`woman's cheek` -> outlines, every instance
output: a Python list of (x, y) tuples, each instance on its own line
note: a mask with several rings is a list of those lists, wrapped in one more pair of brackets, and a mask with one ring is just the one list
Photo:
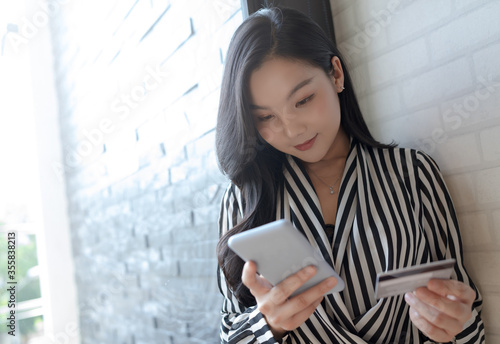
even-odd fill
[(331, 114), (332, 108), (332, 103), (331, 103), (327, 101), (322, 101), (324, 102), (318, 102), (318, 106), (316, 108), (316, 112), (318, 117), (324, 119), (324, 117), (328, 116)]
[(280, 124), (280, 121), (275, 118), (271, 120), (261, 124), (261, 126), (257, 128), (261, 137), (268, 143), (271, 144), (276, 143), (282, 133), (283, 129)]
[(275, 141), (277, 133), (276, 132), (273, 128), (272, 126), (266, 126), (258, 129), (259, 133), (264, 140), (268, 143), (271, 144)]

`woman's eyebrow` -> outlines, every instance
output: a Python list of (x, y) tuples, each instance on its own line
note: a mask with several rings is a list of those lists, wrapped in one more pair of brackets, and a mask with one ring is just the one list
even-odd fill
[[(287, 97), (287, 101), (299, 90), (303, 87), (311, 83), (314, 78), (315, 77), (312, 77), (305, 80), (304, 80), (299, 83), (292, 89)], [(250, 109), (253, 110), (263, 109), (267, 109), (267, 107), (262, 107), (257, 105), (251, 104), (250, 105)]]
[(288, 100), (292, 97), (294, 93), (295, 93), (300, 89), (305, 86), (311, 83), (314, 77), (312, 77), (310, 78), (305, 80), (296, 85), (291, 91), (288, 96), (287, 99)]

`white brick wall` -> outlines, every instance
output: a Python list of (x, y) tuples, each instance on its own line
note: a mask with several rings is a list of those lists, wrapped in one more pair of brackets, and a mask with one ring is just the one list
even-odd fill
[[(52, 30), (59, 97), (62, 141), (66, 158), (64, 164), (78, 289), (82, 343), (217, 343), (222, 298), (217, 288), (215, 250), (220, 199), (228, 181), (219, 173), (214, 150), (214, 132), (224, 57), (232, 34), (242, 20), (239, 0), (200, 0), (98, 1), (69, 1), (54, 18)], [(111, 288), (102, 287), (117, 278), (124, 282)]]
[(415, 108), (421, 106), (426, 106), (454, 94), (456, 94), (472, 86), (473, 80), (469, 62), (465, 58), (461, 58), (441, 66), (432, 69), (427, 66), (425, 73), (416, 73), (408, 75), (402, 82), (402, 90), (405, 103), (410, 108)]
[(420, 70), (427, 65), (429, 62), (425, 40), (421, 38), (403, 46), (393, 50), (379, 57), (374, 59), (368, 63), (368, 67), (372, 82), (372, 87), (375, 89), (381, 85), (393, 82), (395, 79), (409, 75), (413, 72)]
[(462, 240), (467, 243), (470, 248), (480, 249), (484, 247), (491, 247), (492, 243), (494, 243), (494, 238), (493, 233), (490, 232), (489, 228), (488, 217), (488, 213), (484, 211), (480, 211), (478, 212), (473, 212), (463, 213), (458, 216), (460, 224), (464, 227), (469, 228), (474, 228), (474, 231), (462, 231)]
[(395, 0), (396, 4), (401, 3), (396, 8), (396, 12), (393, 17), (392, 23), (388, 29), (389, 43), (396, 44), (409, 41), (424, 36), (427, 31), (441, 24), (447, 19), (449, 19), (452, 11), (452, 0), (443, 0), (430, 2), (418, 0), (403, 0), (399, 1)]
[(480, 132), (481, 143), (481, 147), (483, 152), (483, 157), (485, 161), (492, 161), (492, 162), (500, 160), (500, 146), (498, 142), (500, 135), (500, 125), (492, 128), (487, 129)]
[(498, 25), (498, 13), (500, 13), (500, 2), (496, 1), (491, 1), (477, 10), (475, 9), (469, 10), (463, 14), (459, 12), (455, 14), (457, 17), (450, 21), (445, 25), (436, 29), (429, 34), (429, 46), (435, 61), (439, 61), (445, 59), (447, 60), (459, 54), (463, 54), (467, 50), (472, 50), (477, 48), (484, 47), (489, 43), (497, 40), (500, 33), (500, 25)]
[[(449, 189), (456, 208), (459, 209), (463, 209), (467, 208), (470, 209), (474, 208), (475, 204), (477, 203), (476, 188), (474, 184), (474, 179), (470, 172), (461, 174), (448, 175), (446, 179), (447, 185)], [(462, 228), (462, 232), (466, 232), (466, 228)], [(461, 214), (459, 211), (459, 216)]]
[(331, 1), (338, 46), (351, 67), (356, 88), (366, 120), (377, 138), (386, 142), (395, 140), (403, 146), (422, 149), (435, 158), (444, 174), (458, 214), (463, 239), (466, 265), (485, 298), (483, 317), (485, 321), (488, 343), (500, 342), (500, 328), (497, 319), (500, 315), (500, 275), (498, 271), (500, 260), (500, 109), (500, 25), (498, 20), (500, 2), (495, 0), (444, 0), (436, 1), (414, 0), (359, 0), (355, 1)]
[(381, 90), (382, 91), (377, 91), (365, 97), (362, 102), (364, 103), (359, 106), (371, 109), (370, 114), (370, 119), (377, 120), (377, 121), (384, 118), (390, 118), (396, 116), (400, 113), (401, 107), (401, 102), (399, 98), (393, 95), (397, 95), (397, 89), (394, 87), (388, 87)]
[(477, 173), (477, 179), (478, 201), (480, 203), (487, 203), (500, 202), (500, 167), (481, 170)]

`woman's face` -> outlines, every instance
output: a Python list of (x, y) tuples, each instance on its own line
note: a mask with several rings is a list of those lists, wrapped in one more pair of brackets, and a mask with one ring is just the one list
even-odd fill
[(332, 57), (334, 72), (328, 75), (321, 69), (305, 63), (279, 58), (274, 58), (267, 60), (251, 74), (249, 83), (252, 114), (257, 130), (265, 141), (281, 152), (292, 155), (306, 162), (317, 162), (324, 158), (332, 147), (340, 126), (340, 107), (337, 93), (342, 92), (343, 80), (343, 74), (340, 62), (337, 57)]

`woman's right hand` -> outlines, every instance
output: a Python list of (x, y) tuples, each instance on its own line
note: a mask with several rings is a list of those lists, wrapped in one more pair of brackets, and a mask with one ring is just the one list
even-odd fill
[(250, 291), (257, 301), (257, 306), (259, 310), (264, 316), (276, 340), (280, 340), (287, 331), (291, 331), (298, 327), (309, 318), (316, 308), (321, 302), (325, 293), (331, 289), (337, 284), (337, 280), (333, 277), (328, 278), (298, 295), (290, 297), (293, 292), (299, 288), (307, 281), (314, 276), (316, 272), (316, 268), (312, 266), (306, 267), (287, 278), (274, 287), (262, 276), (257, 274), (256, 264), (250, 261), (244, 264), (242, 275), (242, 281), (244, 285), (248, 287)]

